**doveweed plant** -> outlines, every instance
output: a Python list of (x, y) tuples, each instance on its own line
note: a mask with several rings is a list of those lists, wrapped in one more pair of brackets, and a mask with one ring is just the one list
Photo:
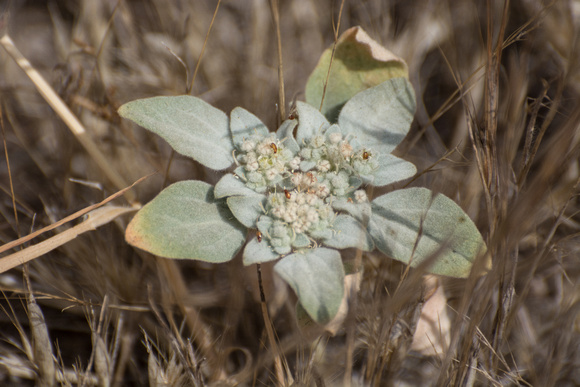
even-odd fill
[[(169, 186), (138, 212), (127, 228), (126, 239), (130, 244), (165, 258), (193, 259), (216, 263), (229, 261), (243, 248), (243, 261), (245, 265), (277, 260), (274, 271), (292, 287), (305, 311), (317, 322), (324, 323), (335, 317), (344, 295), (344, 269), (340, 250), (354, 248), (367, 252), (378, 250), (386, 256), (416, 266), (435, 256), (429, 268), (430, 273), (458, 277), (467, 276), (476, 257), (486, 251), (483, 239), (472, 221), (451, 199), (424, 188), (400, 189), (371, 199), (368, 188), (385, 186), (413, 177), (417, 172), (414, 164), (390, 154), (408, 133), (415, 110), (415, 96), (411, 85), (405, 76), (393, 76), (392, 67), (373, 87), (357, 86), (352, 92), (352, 84), (359, 74), (331, 78), (351, 89), (340, 98), (329, 88), (329, 99), (338, 101), (335, 105), (319, 110), (322, 85), (312, 86), (318, 69), (328, 69), (323, 57), (307, 86), (307, 102), (297, 102), (295, 112), (273, 133), (255, 116), (239, 106), (228, 115), (193, 96), (157, 97), (128, 102), (119, 109), (120, 115), (163, 137), (179, 153), (192, 158), (210, 169), (225, 172), (215, 187), (202, 181), (182, 181)], [(335, 60), (340, 63), (342, 46), (350, 56), (364, 57), (368, 52), (360, 42), (342, 38)]]

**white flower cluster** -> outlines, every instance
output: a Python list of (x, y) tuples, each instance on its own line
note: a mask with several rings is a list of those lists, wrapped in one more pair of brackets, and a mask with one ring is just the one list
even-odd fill
[(329, 227), (334, 219), (335, 215), (330, 205), (326, 203), (315, 194), (306, 192), (300, 192), (296, 190), (288, 191), (286, 189), (284, 193), (274, 193), (269, 195), (266, 210), (273, 218), (282, 221), (295, 233), (307, 233), (316, 230), (325, 229)]
[(292, 166), (297, 162), (290, 151), (284, 147), (274, 134), (265, 137), (257, 135), (249, 139), (244, 139), (240, 145), (237, 160), (243, 167), (243, 173), (248, 187), (258, 192), (264, 192), (270, 187), (274, 187), (279, 184)]
[(380, 166), (370, 150), (354, 150), (348, 139), (337, 131), (323, 135), (317, 135), (305, 141), (296, 155), (290, 151), (272, 134), (265, 136), (256, 135), (248, 139), (244, 139), (239, 145), (237, 159), (240, 165), (237, 173), (245, 180), (246, 186), (258, 192), (267, 192), (267, 202), (265, 207), (266, 215), (272, 220), (268, 230), (262, 230), (273, 248), (282, 249), (291, 246), (299, 234), (304, 234), (312, 240), (311, 234), (331, 229), (336, 215), (331, 205), (335, 198), (347, 197), (350, 202), (362, 203), (368, 201), (366, 193), (363, 189), (357, 190), (361, 183), (360, 175), (369, 175)]
[[(331, 195), (337, 197), (345, 197), (354, 191), (355, 187), (351, 180), (359, 176), (372, 174), (380, 165), (370, 151), (363, 149), (355, 152), (348, 139), (343, 138), (341, 133), (336, 131), (325, 135), (317, 135), (306, 141), (299, 153), (302, 159), (300, 165), (302, 171), (307, 171), (291, 179), (293, 186), (299, 189), (307, 189), (315, 193), (323, 199)], [(362, 195), (355, 195), (359, 202), (364, 201)]]

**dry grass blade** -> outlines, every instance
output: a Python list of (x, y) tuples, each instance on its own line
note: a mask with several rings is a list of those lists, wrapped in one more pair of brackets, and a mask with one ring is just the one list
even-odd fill
[(107, 387), (111, 385), (111, 379), (112, 374), (111, 369), (111, 360), (105, 342), (101, 336), (95, 334), (94, 337), (93, 344), (95, 356), (94, 361), (95, 370), (98, 377), (100, 386)]
[(193, 92), (193, 88), (198, 72), (200, 68), (202, 59), (209, 39), (210, 33), (214, 24), (221, 2), (221, 0), (218, 0), (209, 27), (205, 36), (205, 40), (204, 40), (202, 48), (198, 58), (197, 62), (191, 82), (188, 87), (187, 92), (189, 93)]
[(327, 74), (325, 83), (324, 83), (322, 96), (320, 105), (319, 110), (321, 110), (323, 106), (324, 101), (330, 75), (331, 68), (335, 53), (339, 35), (340, 29), (341, 20), (343, 12), (344, 2), (346, 1), (342, 0), (341, 3), (338, 15), (338, 20), (336, 26), (334, 24), (334, 19), (332, 19), (333, 24), (334, 36), (334, 42), (332, 48), (330, 63)]
[(47, 387), (56, 385), (56, 370), (52, 346), (44, 316), (38, 304), (31, 298), (28, 303), (28, 313), (31, 330), (31, 334), (32, 338), (34, 355), (34, 362), (38, 370), (38, 378), (37, 380), (38, 386)]
[[(195, 260), (166, 261), (127, 246), (121, 227), (106, 226), (73, 239), (80, 229), (71, 227), (62, 242), (43, 259), (28, 263), (30, 290), (22, 276), (24, 266), (0, 273), (0, 374), (0, 385), (30, 385), (38, 374), (24, 295), (33, 294), (45, 318), (41, 325), (55, 348), (43, 354), (47, 360), (56, 356), (55, 375), (43, 378), (67, 385), (174, 385), (267, 385), (289, 383), (313, 385), (500, 386), (580, 385), (579, 317), (580, 185), (580, 5), (574, 0), (487, 2), (459, 1), (299, 1), (132, 1), (56, 0), (49, 2), (13, 1), (0, 4), (0, 91), (5, 157), (0, 165), (0, 236), (2, 253), (105, 205), (123, 192), (104, 200), (109, 184), (102, 190), (70, 181), (114, 182), (103, 171), (136, 180), (153, 169), (166, 170), (133, 192), (145, 203), (166, 184), (190, 178), (215, 183), (220, 175), (172, 152), (164, 141), (118, 117), (114, 111), (126, 101), (160, 95), (195, 94), (227, 113), (238, 105), (258, 116), (272, 131), (284, 116), (283, 95), (302, 101), (306, 82), (321, 53), (332, 45), (341, 31), (359, 25), (375, 40), (406, 61), (417, 98), (417, 110), (411, 132), (395, 153), (416, 165), (421, 173), (403, 186), (430, 188), (451, 198), (467, 212), (487, 240), (488, 255), (478, 260), (470, 279), (441, 278), (440, 309), (446, 299), (450, 320), (449, 348), (439, 357), (412, 350), (434, 348), (427, 339), (421, 348), (410, 346), (425, 301), (423, 269), (410, 269), (376, 252), (344, 251), (343, 258), (349, 273), (357, 273), (342, 325), (331, 326), (333, 335), (295, 321), (295, 295), (262, 264), (265, 301), (261, 301), (254, 267), (245, 268), (238, 256), (228, 264), (210, 265)], [(78, 142), (90, 141), (107, 159), (99, 161)], [(21, 51), (25, 72), (7, 52), (13, 47)], [(23, 250), (7, 268), (33, 256), (32, 250)], [(87, 318), (94, 308), (102, 311), (98, 324)], [(401, 186), (374, 189), (374, 198)], [(32, 230), (49, 225), (21, 239), (18, 230)]]
[(278, 63), (278, 76), (279, 98), (279, 102), (278, 106), (279, 110), (279, 121), (280, 123), (286, 119), (286, 113), (285, 90), (284, 83), (282, 51), (282, 41), (280, 31), (280, 22), (279, 5), (278, 0), (270, 0), (270, 7), (272, 12), (272, 16), (276, 32), (277, 43)]
[[(91, 138), (79, 120), (71, 111), (39, 72), (35, 70), (31, 64), (20, 52), (12, 40), (7, 34), (0, 38), (0, 43), (4, 48), (27, 74), (38, 90), (45, 99), (67, 125), (73, 134), (117, 189), (122, 189), (128, 185), (125, 180), (116, 170), (112, 168), (107, 157), (103, 154), (95, 143)], [(124, 191), (129, 203), (133, 204), (135, 200), (135, 194), (131, 191)]]
[[(19, 239), (5, 244), (0, 247), (0, 253), (2, 253), (23, 244), (44, 233), (54, 229), (62, 225), (78, 218), (106, 204), (122, 195), (139, 183), (150, 177), (152, 175), (148, 175), (141, 178), (131, 185), (112, 195), (99, 203), (89, 206), (50, 225)], [(132, 210), (135, 211), (139, 209), (138, 207), (133, 207)], [(131, 209), (126, 208), (128, 213)]]
[(107, 206), (88, 212), (88, 218), (80, 224), (58, 234), (46, 240), (7, 256), (0, 259), (0, 273), (7, 271), (17, 266), (21, 265), (41, 256), (69, 242), (85, 232), (93, 231), (99, 227), (110, 222), (119, 216), (135, 211), (135, 208)]

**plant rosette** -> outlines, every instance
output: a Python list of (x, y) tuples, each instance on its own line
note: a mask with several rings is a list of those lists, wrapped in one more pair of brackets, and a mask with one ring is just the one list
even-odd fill
[(225, 173), (214, 187), (202, 181), (185, 181), (172, 184), (138, 212), (127, 228), (126, 239), (132, 245), (166, 258), (194, 259), (217, 263), (231, 260), (251, 235), (243, 252), (244, 265), (277, 260), (274, 271), (291, 286), (305, 310), (317, 322), (327, 322), (335, 316), (344, 296), (344, 272), (340, 250), (353, 247), (368, 252), (377, 249), (386, 255), (414, 267), (431, 258), (428, 272), (455, 277), (467, 277), (474, 259), (486, 248), (481, 236), (471, 219), (450, 199), (424, 188), (400, 189), (369, 200), (367, 189), (391, 184), (411, 177), (417, 172), (414, 164), (390, 154), (409, 131), (415, 108), (415, 96), (411, 85), (406, 78), (394, 78), (356, 94), (341, 108), (336, 124), (332, 124), (315, 108), (306, 103), (297, 102), (295, 118), (286, 120), (274, 134), (254, 115), (240, 107), (234, 109), (229, 116), (198, 98), (190, 96), (157, 97), (129, 102), (119, 109), (120, 114), (162, 137), (178, 152), (214, 170), (233, 169), (233, 173)]

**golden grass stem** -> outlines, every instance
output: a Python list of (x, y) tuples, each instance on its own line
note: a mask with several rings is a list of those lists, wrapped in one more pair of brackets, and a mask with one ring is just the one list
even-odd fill
[[(54, 229), (64, 224), (80, 217), (96, 209), (121, 196), (136, 185), (140, 183), (151, 176), (153, 175), (151, 174), (139, 179), (129, 186), (108, 197), (102, 201), (93, 205), (89, 206), (70, 215), (61, 220), (34, 232), (26, 236), (5, 244), (0, 247), (0, 254), (29, 241), (34, 238), (44, 233)], [(140, 205), (134, 205), (131, 209), (136, 210), (140, 209)]]
[[(18, 49), (10, 37), (7, 34), (0, 38), (0, 43), (8, 53), (27, 75), (34, 84), (39, 92), (47, 102), (59, 116), (105, 175), (117, 189), (121, 189), (127, 186), (127, 182), (116, 170), (111, 167), (109, 160), (100, 150), (79, 120), (43, 77), (31, 64)], [(125, 191), (124, 194), (129, 203), (133, 205), (137, 199), (133, 191)]]
[(341, 5), (339, 11), (338, 19), (336, 27), (334, 25), (334, 18), (333, 21), (334, 37), (334, 41), (331, 54), (330, 63), (327, 73), (323, 88), (323, 91), (320, 105), (319, 110), (322, 110), (323, 105), (328, 84), (330, 73), (337, 44), (338, 36), (340, 29), (341, 18), (345, 1), (341, 0)]
[(205, 51), (209, 37), (221, 3), (221, 0), (218, 0), (210, 25), (206, 34), (202, 48), (193, 74), (192, 79), (187, 91), (187, 94), (190, 94), (193, 90), (194, 83), (197, 76), (198, 71), (200, 67), (201, 61)]
[(276, 31), (277, 45), (278, 63), (278, 72), (279, 94), (279, 112), (280, 122), (282, 122), (286, 119), (285, 98), (283, 68), (282, 48), (280, 28), (280, 22), (278, 0), (270, 0), (271, 9), (274, 23)]
[[(265, 295), (262, 282), (262, 276), (261, 265), (257, 264), (256, 268), (257, 268), (258, 283), (259, 287), (261, 309), (266, 331), (274, 357), (275, 371), (278, 385), (292, 385), (291, 376), (286, 367), (283, 367), (282, 362), (282, 355), (275, 336), (271, 320), (269, 316)], [(287, 377), (285, 379), (283, 368), (286, 368), (286, 373)]]

